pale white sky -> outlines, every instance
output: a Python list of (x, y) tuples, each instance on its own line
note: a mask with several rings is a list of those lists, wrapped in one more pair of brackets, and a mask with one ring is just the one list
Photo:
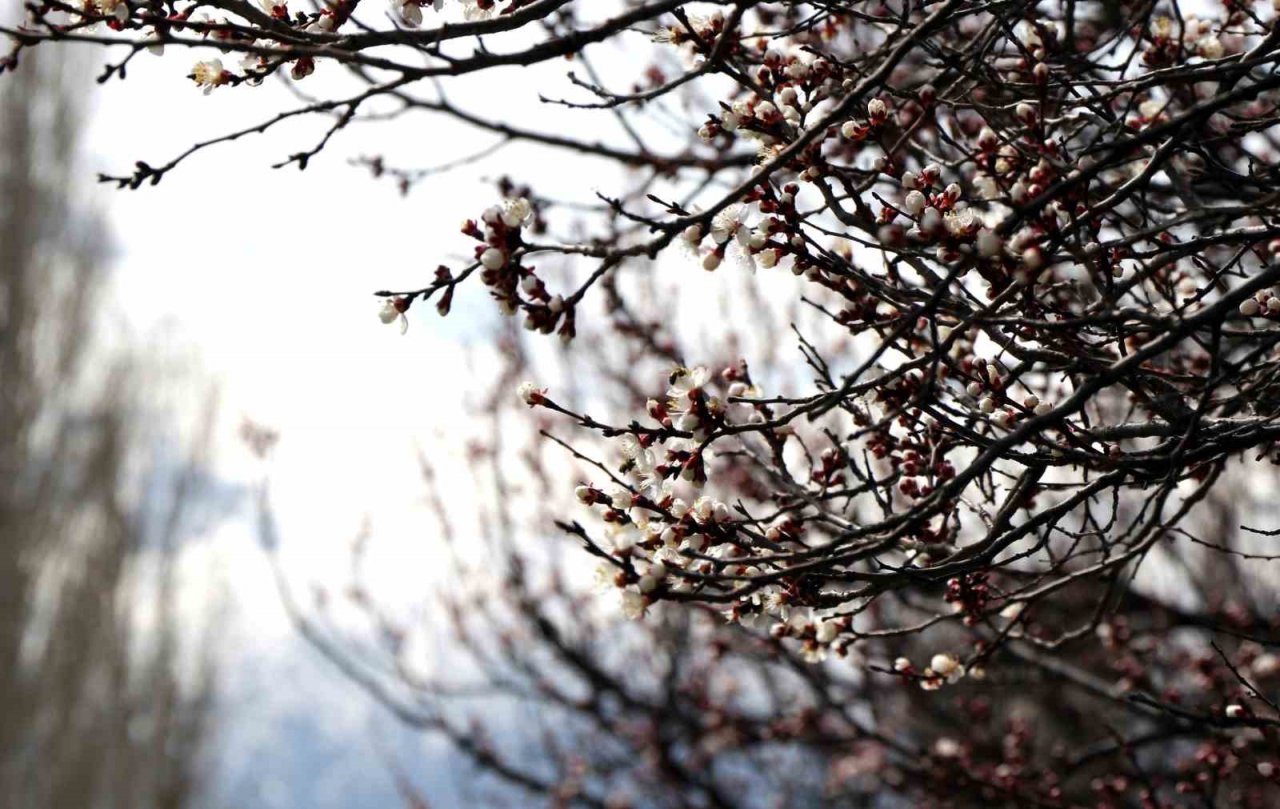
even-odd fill
[[(305, 171), (269, 169), (270, 164), (316, 140), (321, 120), (218, 147), (185, 163), (157, 187), (122, 193), (100, 185), (89, 192), (108, 210), (116, 244), (115, 297), (132, 330), (182, 376), (174, 397), (188, 413), (198, 411), (213, 379), (222, 396), (214, 471), (223, 480), (252, 487), (264, 472), (235, 436), (242, 415), (283, 432), (269, 469), (285, 567), (305, 594), (311, 581), (342, 586), (351, 540), (367, 515), (379, 533), (371, 569), (381, 599), (413, 599), (432, 578), (434, 544), (415, 458), (422, 445), (443, 465), (461, 458), (465, 395), (494, 365), (485, 337), (497, 315), (479, 285), (469, 285), (446, 321), (424, 306), (405, 337), (378, 322), (372, 290), (422, 287), (435, 266), (470, 245), (457, 226), (496, 200), (491, 178), (504, 166), (530, 176), (528, 154), (512, 148), (482, 167), (435, 178), (406, 198), (345, 159), (380, 152), (406, 166), (429, 166), (467, 154), (492, 138), (420, 116), (391, 125), (355, 126)], [(283, 614), (246, 500), (244, 511), (201, 539), (188, 555), (188, 610), (198, 616), (210, 582), (217, 582), (230, 603), (224, 664), (233, 700), (226, 715), (233, 793), (253, 782), (263, 806), (346, 806), (389, 785), (370, 738), (398, 738), (394, 726), (297, 639)], [(126, 172), (137, 158), (160, 164), (195, 141), (250, 123), (295, 102), (279, 84), (202, 96), (186, 77), (194, 55), (174, 50), (162, 58), (139, 57), (126, 80), (100, 89), (88, 139), (91, 171)], [(302, 87), (321, 93), (335, 69), (324, 65)], [(298, 764), (297, 740), (304, 738), (324, 764)], [(465, 485), (449, 493), (456, 504), (471, 496)], [(317, 731), (331, 736), (332, 746), (310, 737)]]

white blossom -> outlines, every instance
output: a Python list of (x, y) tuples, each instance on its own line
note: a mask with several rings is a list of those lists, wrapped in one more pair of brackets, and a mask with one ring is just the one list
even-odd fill
[(704, 366), (696, 366), (692, 368), (678, 368), (672, 373), (673, 379), (667, 392), (667, 396), (671, 401), (673, 409), (682, 410), (688, 406), (690, 393), (703, 388), (710, 379), (711, 375), (709, 370)]
[(963, 668), (957, 658), (950, 654), (941, 653), (934, 655), (931, 659), (929, 668), (934, 673), (950, 682), (954, 682), (963, 677)]
[(469, 21), (479, 21), (491, 18), (494, 14), (496, 10), (496, 4), (492, 4), (487, 8), (482, 8), (476, 0), (463, 0), (462, 5), (465, 19)]
[(620, 604), (623, 615), (628, 618), (634, 620), (640, 619), (646, 613), (647, 605), (644, 595), (637, 591), (629, 589), (623, 589), (620, 595)]
[(543, 402), (545, 394), (545, 389), (539, 389), (533, 382), (525, 381), (518, 386), (517, 393), (521, 400), (526, 404), (532, 407)]
[(509, 228), (517, 228), (527, 226), (533, 221), (534, 213), (533, 206), (527, 198), (521, 197), (507, 200), (503, 203), (501, 217), (504, 224)]
[(388, 297), (383, 299), (378, 312), (378, 316), (381, 322), (388, 325), (394, 322), (398, 322), (400, 327), (400, 332), (402, 335), (407, 332), (408, 325), (408, 321), (401, 304), (397, 299)]
[(219, 59), (212, 59), (197, 62), (193, 68), (191, 77), (198, 87), (203, 88), (203, 92), (208, 95), (214, 88), (228, 83), (228, 75)]

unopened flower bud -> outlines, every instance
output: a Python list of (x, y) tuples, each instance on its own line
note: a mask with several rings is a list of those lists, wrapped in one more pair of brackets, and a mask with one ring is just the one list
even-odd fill
[(923, 211), (926, 206), (926, 198), (919, 190), (912, 190), (906, 196), (904, 200), (904, 208), (913, 216), (917, 216)]
[(1000, 254), (1002, 247), (1002, 241), (1000, 236), (993, 230), (983, 228), (977, 233), (976, 244), (978, 252), (981, 257), (990, 259), (996, 257)]

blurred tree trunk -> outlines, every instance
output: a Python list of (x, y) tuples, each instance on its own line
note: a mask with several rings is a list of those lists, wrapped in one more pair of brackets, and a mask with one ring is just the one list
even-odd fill
[(184, 650), (174, 602), (173, 554), (199, 492), (199, 461), (153, 461), (154, 438), (141, 430), (145, 368), (94, 345), (106, 252), (100, 219), (78, 203), (74, 190), (82, 109), (68, 88), (76, 68), (59, 59), (28, 60), (0, 85), (0, 308), (0, 805), (8, 809), (173, 809), (195, 805), (207, 759), (213, 687), (211, 657)]

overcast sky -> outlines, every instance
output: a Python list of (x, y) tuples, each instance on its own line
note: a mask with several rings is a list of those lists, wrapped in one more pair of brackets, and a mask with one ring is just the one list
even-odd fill
[[(185, 162), (159, 185), (125, 193), (99, 185), (91, 190), (113, 223), (115, 296), (129, 328), (177, 373), (174, 397), (188, 414), (198, 411), (214, 382), (221, 399), (214, 468), (219, 479), (248, 491), (268, 472), (286, 570), (303, 592), (312, 581), (341, 587), (350, 544), (366, 517), (374, 522), (379, 552), (372, 559), (381, 599), (410, 601), (430, 579), (434, 544), (415, 458), (420, 446), (442, 463), (461, 459), (465, 391), (494, 364), (485, 337), (496, 315), (477, 284), (460, 296), (451, 319), (416, 311), (406, 337), (377, 321), (373, 290), (422, 287), (436, 265), (467, 246), (457, 227), (497, 199), (491, 181), (502, 166), (528, 165), (528, 155), (515, 148), (484, 165), (436, 178), (403, 199), (390, 182), (376, 183), (346, 158), (379, 152), (405, 166), (431, 166), (468, 154), (491, 140), (436, 120), (420, 118), (379, 126), (353, 126), (305, 171), (270, 169), (270, 164), (313, 143), (322, 131), (320, 119), (219, 147)], [(441, 773), (429, 754), (417, 756), (417, 738), (399, 730), (295, 636), (284, 615), (266, 560), (257, 545), (249, 498), (239, 512), (193, 544), (187, 555), (187, 609), (198, 620), (211, 587), (229, 601), (224, 664), (229, 689), (224, 784), (239, 805), (315, 808), (377, 805), (392, 795), (382, 756), (396, 750), (420, 773)], [(186, 77), (195, 55), (175, 50), (163, 57), (134, 60), (127, 79), (99, 89), (89, 135), (89, 172), (127, 173), (136, 159), (161, 164), (194, 142), (265, 118), (296, 100), (274, 81), (253, 90), (200, 93)], [(281, 431), (282, 438), (267, 469), (243, 449), (235, 433), (243, 416)], [(303, 88), (322, 93), (335, 68), (323, 65)], [(432, 784), (437, 806), (451, 791), (446, 784)]]

